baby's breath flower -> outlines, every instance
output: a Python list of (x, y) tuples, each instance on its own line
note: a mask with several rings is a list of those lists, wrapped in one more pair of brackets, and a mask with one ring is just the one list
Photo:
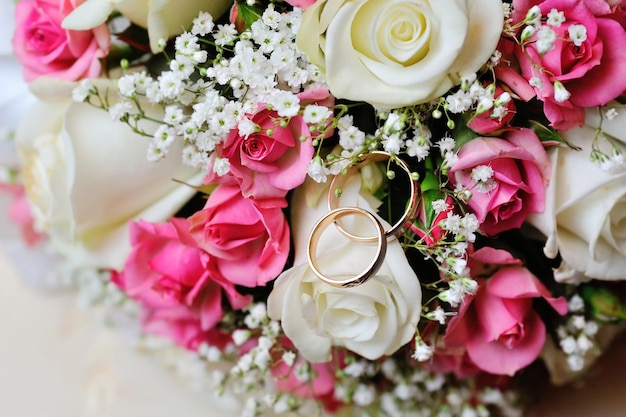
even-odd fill
[(576, 46), (581, 46), (587, 39), (587, 30), (585, 26), (581, 24), (574, 24), (568, 27), (568, 33), (571, 40)]

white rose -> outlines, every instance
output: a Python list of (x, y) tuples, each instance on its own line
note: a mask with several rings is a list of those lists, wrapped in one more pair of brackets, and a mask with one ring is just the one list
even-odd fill
[[(574, 282), (591, 278), (613, 280), (626, 279), (626, 166), (618, 172), (604, 171), (598, 164), (591, 162), (589, 158), (597, 126), (600, 122), (596, 108), (588, 110), (586, 116), (587, 126), (560, 133), (566, 140), (582, 149), (578, 151), (565, 147), (559, 147), (550, 151), (553, 169), (552, 177), (547, 192), (545, 209), (543, 213), (529, 216), (528, 221), (536, 227), (548, 237), (545, 249), (546, 255), (555, 257), (558, 249), (564, 262), (557, 272), (556, 279), (560, 281)], [(606, 119), (602, 122), (603, 131), (626, 146), (626, 115), (623, 109), (613, 121)]]
[[(283, 330), (304, 358), (312, 362), (324, 362), (330, 360), (331, 346), (341, 346), (371, 360), (392, 354), (414, 337), (421, 310), (421, 288), (417, 276), (410, 266), (398, 241), (389, 242), (384, 264), (374, 277), (360, 286), (351, 288), (336, 288), (321, 281), (311, 270), (306, 259), (309, 234), (315, 222), (328, 211), (325, 200), (317, 203), (315, 208), (310, 208), (304, 202), (303, 191), (310, 183), (295, 192), (292, 202), (292, 231), (295, 243), (295, 266), (279, 276), (268, 299), (268, 314), (272, 319), (281, 320)], [(318, 262), (321, 270), (330, 275), (355, 275), (362, 271), (375, 254), (374, 246), (350, 241), (331, 225), (322, 235), (319, 243)], [(349, 180), (343, 189), (342, 204), (348, 206), (357, 206), (373, 212), (371, 205), (359, 195), (360, 183), (359, 175)], [(340, 220), (355, 234), (364, 236), (372, 233), (371, 223), (362, 217), (350, 216)]]
[(367, 102), (379, 108), (395, 108), (423, 103), (437, 98), (459, 83), (462, 77), (475, 73), (490, 57), (495, 50), (503, 27), (503, 8), (501, 0), (320, 0), (304, 11), (302, 24), (297, 34), (297, 45), (324, 73), (330, 90), (336, 97)]
[[(39, 100), (26, 116), (16, 132), (16, 142), (20, 156), (25, 188), (32, 206), (36, 227), (48, 234), (57, 248), (75, 261), (76, 265), (121, 269), (130, 250), (128, 220), (140, 218), (150, 221), (164, 221), (178, 210), (195, 192), (190, 187), (176, 183), (173, 178), (193, 183), (195, 173), (182, 165), (178, 157), (170, 157), (156, 163), (147, 161), (147, 139), (134, 133), (124, 123), (112, 121), (107, 112), (84, 103), (73, 102), (70, 95), (75, 83), (53, 79), (41, 78), (30, 86)], [(108, 87), (114, 91), (112, 82)]]
[(88, 0), (71, 12), (64, 20), (62, 26), (67, 29), (82, 30), (90, 29), (104, 23), (115, 9), (132, 22), (142, 27), (147, 28), (152, 52), (160, 51), (157, 45), (160, 39), (168, 39), (172, 36), (179, 34), (190, 27), (193, 20), (201, 11), (207, 12), (217, 19), (225, 13), (232, 3), (232, 0), (102, 0)]

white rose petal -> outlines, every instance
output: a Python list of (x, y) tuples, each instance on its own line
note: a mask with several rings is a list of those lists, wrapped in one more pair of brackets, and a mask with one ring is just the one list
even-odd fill
[[(111, 121), (108, 113), (84, 103), (72, 102), (72, 91), (76, 83), (43, 78), (32, 84), (32, 89), (39, 99), (16, 132), (16, 141), (24, 169), (24, 179), (26, 190), (33, 207), (36, 224), (51, 237), (56, 246), (79, 265), (121, 269), (130, 249), (128, 237), (128, 220), (140, 217), (149, 221), (164, 221), (186, 202), (195, 192), (192, 188), (172, 182), (172, 178), (193, 182), (194, 171), (184, 168), (176, 158), (166, 159), (158, 163), (148, 162), (145, 158), (148, 140), (132, 132), (130, 128), (122, 123)], [(154, 132), (156, 126), (142, 125)], [(114, 84), (110, 82), (108, 88), (114, 92)]]

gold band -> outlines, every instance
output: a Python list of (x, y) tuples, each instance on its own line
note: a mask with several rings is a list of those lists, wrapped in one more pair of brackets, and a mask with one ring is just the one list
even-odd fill
[[(318, 278), (332, 286), (337, 287), (344, 288), (357, 286), (365, 282), (375, 275), (381, 267), (386, 255), (387, 245), (387, 241), (383, 227), (379, 220), (371, 213), (363, 209), (355, 207), (342, 207), (330, 211), (321, 218), (315, 225), (312, 230), (309, 238), (307, 255), (309, 266)], [(317, 249), (320, 237), (329, 225), (339, 219), (349, 215), (358, 215), (366, 217), (373, 223), (376, 228), (377, 233), (375, 237), (377, 244), (377, 252), (376, 257), (370, 264), (365, 271), (355, 276), (348, 279), (340, 280), (333, 279), (327, 276), (319, 270), (317, 263)]]
[[(411, 172), (407, 164), (402, 160), (398, 158), (393, 159), (409, 177), (410, 185), (410, 194), (403, 217), (393, 225), (384, 234), (386, 239), (388, 239), (401, 236), (404, 232), (411, 224), (417, 212), (419, 204), (419, 183), (413, 179)], [(348, 178), (356, 172), (361, 167), (368, 164), (385, 160), (389, 160), (391, 156), (389, 153), (381, 151), (374, 151), (361, 156), (363, 160), (349, 169), (347, 173), (343, 175), (339, 174), (334, 177), (331, 182), (328, 194), (328, 206), (329, 210), (333, 210), (339, 207), (339, 201), (340, 197), (335, 193), (336, 189), (342, 189)], [(335, 224), (341, 233), (355, 241), (362, 242), (375, 242), (378, 236), (356, 236), (346, 230), (339, 222), (335, 221)]]

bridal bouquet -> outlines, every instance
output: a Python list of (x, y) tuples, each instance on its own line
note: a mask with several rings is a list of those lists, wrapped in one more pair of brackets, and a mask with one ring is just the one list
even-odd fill
[(203, 372), (214, 377), (218, 394), (229, 390), (245, 397), (242, 415), (279, 414), (362, 416), (518, 416), (523, 407), (525, 374), (533, 367), (546, 366), (556, 384), (573, 380), (591, 365), (626, 318), (624, 280), (626, 276), (626, 116), (621, 100), (626, 88), (626, 3), (620, 0), (299, 0), (19, 0), (15, 5), (14, 53), (36, 101), (13, 134), (20, 164), (3, 170), (3, 188), (14, 196), (10, 214), (31, 246), (52, 247), (61, 265), (58, 272), (78, 286), (83, 302), (132, 316), (141, 327), (140, 341), (158, 337), (196, 358)]

